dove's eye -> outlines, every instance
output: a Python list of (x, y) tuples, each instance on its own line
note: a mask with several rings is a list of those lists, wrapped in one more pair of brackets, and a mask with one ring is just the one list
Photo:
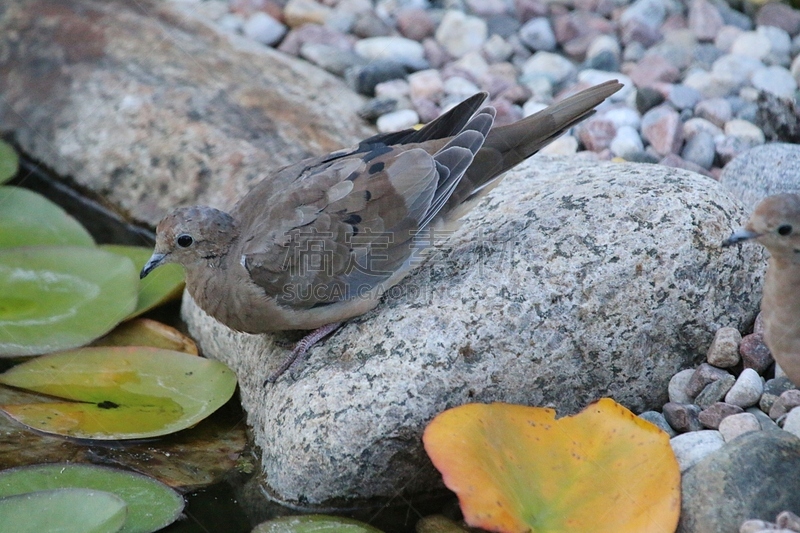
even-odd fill
[(193, 239), (190, 235), (184, 234), (180, 235), (179, 235), (177, 239), (177, 243), (180, 247), (185, 248), (190, 247), (193, 243)]
[(789, 235), (792, 231), (793, 229), (791, 225), (785, 225), (778, 226), (777, 231), (778, 233), (783, 236)]

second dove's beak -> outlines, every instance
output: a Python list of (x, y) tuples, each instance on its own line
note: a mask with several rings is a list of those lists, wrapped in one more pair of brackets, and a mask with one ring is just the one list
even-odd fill
[(140, 273), (140, 280), (147, 276), (150, 272), (162, 264), (163, 261), (167, 254), (157, 253), (153, 253), (150, 258), (147, 262), (143, 267)]
[(727, 239), (722, 242), (722, 246), (725, 247), (731, 246), (740, 243), (744, 241), (749, 240), (756, 238), (760, 236), (758, 233), (748, 230), (744, 228), (740, 228), (732, 234)]

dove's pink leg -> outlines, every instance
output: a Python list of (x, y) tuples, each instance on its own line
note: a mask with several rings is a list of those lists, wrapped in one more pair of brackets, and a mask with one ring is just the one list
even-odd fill
[(344, 322), (335, 322), (318, 328), (305, 336), (299, 341), (295, 345), (290, 355), (276, 371), (274, 371), (266, 380), (264, 385), (274, 383), (280, 376), (296, 364), (303, 360), (308, 350), (316, 343), (339, 328)]

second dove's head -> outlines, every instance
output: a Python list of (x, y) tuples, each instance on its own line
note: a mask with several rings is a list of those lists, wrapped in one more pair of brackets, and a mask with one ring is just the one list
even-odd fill
[(179, 208), (168, 215), (158, 224), (156, 232), (156, 242), (154, 252), (139, 274), (142, 278), (158, 266), (168, 263), (177, 263), (188, 269), (195, 267), (203, 267), (220, 259), (227, 251), (231, 242), (236, 236), (236, 225), (232, 217), (224, 212), (207, 206), (195, 206), (193, 207)]
[(723, 246), (728, 246), (752, 239), (757, 241), (768, 249), (774, 257), (788, 254), (792, 257), (796, 255), (800, 260), (800, 195), (787, 193), (767, 197), (758, 204), (744, 228), (739, 229), (723, 242)]

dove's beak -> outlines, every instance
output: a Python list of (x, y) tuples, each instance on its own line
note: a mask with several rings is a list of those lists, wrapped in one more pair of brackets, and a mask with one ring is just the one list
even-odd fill
[(740, 228), (732, 234), (727, 239), (722, 242), (722, 246), (725, 247), (731, 246), (742, 242), (756, 238), (761, 235), (757, 233), (744, 228)]
[(147, 262), (142, 269), (140, 273), (140, 280), (147, 276), (150, 272), (162, 264), (167, 254), (157, 253), (153, 253), (149, 260)]

